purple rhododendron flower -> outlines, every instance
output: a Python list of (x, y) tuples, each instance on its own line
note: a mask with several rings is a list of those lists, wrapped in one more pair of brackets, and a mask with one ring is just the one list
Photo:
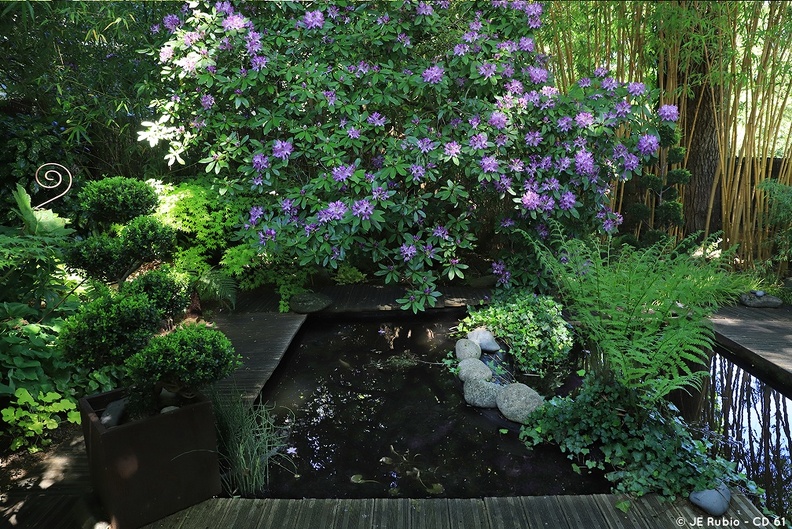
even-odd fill
[(257, 154), (253, 156), (252, 161), (253, 168), (258, 171), (262, 171), (270, 166), (269, 159), (268, 157), (262, 154)]
[(426, 171), (425, 167), (419, 164), (414, 164), (410, 166), (410, 171), (412, 175), (414, 180), (417, 180), (425, 176)]
[(499, 169), (499, 164), (497, 160), (494, 156), (486, 156), (480, 160), (479, 164), (481, 168), (484, 173), (497, 172)]
[(234, 12), (232, 5), (229, 1), (219, 1), (215, 3), (215, 7), (216, 11), (229, 15)]
[(251, 68), (255, 71), (259, 71), (267, 66), (269, 59), (264, 56), (260, 56), (256, 55), (251, 58)]
[(321, 10), (317, 10), (313, 11), (307, 11), (302, 19), (306, 29), (321, 29), (325, 23), (324, 16)]
[(574, 121), (571, 117), (567, 116), (563, 116), (558, 120), (557, 124), (559, 131), (563, 132), (567, 132), (571, 130)]
[(248, 22), (246, 18), (242, 15), (238, 14), (230, 14), (223, 20), (222, 25), (224, 30), (228, 31), (237, 30), (245, 28)]
[(377, 112), (373, 112), (367, 119), (367, 123), (377, 126), (384, 126), (386, 122), (386, 118)]
[(417, 248), (413, 245), (409, 245), (405, 243), (400, 246), (400, 252), (402, 256), (404, 261), (407, 262), (411, 260), (417, 253)]
[(591, 85), (591, 80), (588, 78), (582, 78), (578, 81), (578, 85), (583, 88), (592, 86)]
[(483, 133), (473, 135), (470, 139), (469, 142), (470, 147), (477, 149), (485, 149), (487, 146), (487, 135)]
[(353, 127), (349, 127), (351, 128), (347, 129), (347, 133), (348, 137), (352, 139), (356, 139), (360, 137), (360, 130)]
[(161, 62), (166, 62), (172, 58), (173, 56), (174, 50), (171, 46), (166, 46), (161, 49), (159, 54), (159, 58)]
[(658, 115), (661, 120), (674, 122), (679, 119), (679, 114), (677, 106), (673, 105), (662, 105), (658, 111)]
[(268, 228), (259, 232), (259, 240), (260, 244), (266, 244), (268, 241), (275, 240), (277, 233), (273, 228)]
[(584, 149), (577, 152), (575, 156), (575, 172), (582, 176), (592, 176), (597, 174), (597, 170), (592, 153), (591, 153)]
[(430, 67), (423, 71), (422, 76), (424, 82), (431, 84), (436, 84), (440, 83), (442, 79), (444, 74), (444, 69), (441, 67), (437, 65)]
[(454, 55), (457, 56), (462, 56), (469, 52), (471, 47), (467, 44), (463, 43), (460, 43), (454, 46)]
[(518, 43), (518, 49), (522, 51), (533, 52), (535, 48), (535, 44), (533, 39), (529, 37), (521, 37)]
[(455, 141), (451, 141), (446, 144), (444, 148), (444, 154), (450, 157), (454, 157), (458, 156), (461, 152), (461, 148), (459, 144)]
[(425, 2), (419, 2), (416, 10), (416, 14), (421, 15), (428, 16), (433, 14), (434, 12), (432, 7), (429, 3)]
[(627, 89), (628, 93), (635, 97), (639, 97), (645, 93), (646, 88), (644, 84), (639, 82), (632, 82), (627, 85)]
[(559, 208), (566, 211), (574, 208), (576, 202), (576, 198), (575, 194), (571, 191), (567, 191), (561, 195), (559, 202)]
[(323, 94), (328, 102), (328, 105), (332, 106), (335, 104), (337, 96), (336, 95), (335, 91), (329, 90), (328, 91), (324, 91)]
[(601, 87), (602, 89), (610, 91), (611, 90), (615, 90), (619, 85), (618, 81), (611, 77), (606, 77), (608, 78), (603, 79), (601, 83)]
[(486, 79), (488, 79), (494, 75), (496, 71), (496, 65), (491, 63), (484, 63), (478, 67), (478, 73)]
[(385, 200), (389, 197), (388, 196), (387, 190), (383, 187), (377, 187), (372, 190), (372, 197), (376, 200)]
[(292, 143), (285, 141), (279, 140), (275, 140), (272, 149), (274, 157), (284, 160), (289, 158), (293, 151), (293, 147)]
[(366, 199), (362, 199), (355, 202), (352, 207), (352, 214), (357, 217), (367, 220), (369, 219), (373, 213), (374, 209), (372, 204)]
[(448, 231), (445, 227), (441, 226), (438, 226), (434, 228), (433, 233), (432, 231), (433, 236), (446, 240), (450, 238), (449, 232)]
[(251, 225), (255, 225), (264, 213), (263, 207), (259, 206), (252, 206), (249, 212), (249, 222)]
[(427, 153), (433, 150), (435, 146), (430, 138), (423, 138), (417, 141), (417, 145), (419, 149), (422, 153)]
[(170, 14), (163, 17), (162, 24), (168, 31), (172, 33), (176, 31), (180, 27), (182, 23), (180, 19), (176, 14)]
[(549, 75), (547, 70), (543, 68), (534, 66), (529, 66), (528, 71), (529, 77), (534, 84), (541, 84), (547, 82)]
[(353, 175), (355, 169), (355, 165), (349, 164), (351, 165), (341, 165), (332, 169), (332, 176), (335, 181), (340, 182), (344, 182)]
[(587, 112), (579, 112), (575, 118), (575, 121), (579, 128), (586, 128), (593, 124), (594, 118), (592, 114)]
[(348, 207), (341, 201), (336, 201), (328, 204), (328, 207), (319, 211), (317, 218), (320, 224), (325, 224), (334, 220), (341, 220), (346, 212)]
[(212, 95), (206, 94), (201, 97), (201, 104), (203, 108), (208, 110), (209, 109), (214, 105), (215, 101)]
[(521, 203), (524, 208), (528, 210), (536, 210), (540, 206), (541, 196), (533, 190), (529, 189), (523, 195), (521, 199)]
[(649, 156), (653, 154), (658, 150), (659, 146), (659, 137), (649, 134), (647, 134), (640, 137), (637, 143), (636, 147), (640, 153), (644, 156)]
[(507, 126), (508, 120), (506, 114), (498, 111), (494, 111), (491, 115), (488, 121), (489, 125), (499, 130), (503, 129)]
[(529, 131), (525, 136), (525, 142), (527, 146), (535, 147), (539, 145), (543, 138), (541, 132), (537, 131)]

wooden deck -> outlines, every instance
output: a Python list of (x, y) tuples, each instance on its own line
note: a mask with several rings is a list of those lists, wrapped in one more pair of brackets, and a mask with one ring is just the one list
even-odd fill
[(254, 312), (250, 313), (222, 314), (214, 318), (217, 327), (224, 332), (242, 358), (243, 365), (227, 378), (217, 382), (214, 386), (218, 393), (227, 395), (234, 394), (241, 395), (244, 401), (250, 404), (256, 399), (278, 365), (294, 337), (306, 319), (305, 315), (287, 313), (283, 314), (270, 312)]
[(777, 387), (786, 394), (792, 391), (792, 307), (786, 305), (776, 309), (764, 308), (752, 308), (738, 305), (721, 308), (712, 318), (717, 343), (739, 359), (749, 364), (763, 380)]
[(622, 497), (610, 495), (582, 496), (508, 497), (473, 499), (306, 499), (298, 500), (276, 499), (212, 499), (168, 517), (143, 529), (180, 529), (281, 527), (292, 529), (596, 529), (667, 529), (700, 526), (734, 526), (736, 521), (740, 527), (767, 527), (767, 521), (744, 496), (734, 496), (729, 512), (723, 517), (709, 518), (686, 502), (662, 503), (654, 496), (635, 500), (626, 514), (614, 507)]

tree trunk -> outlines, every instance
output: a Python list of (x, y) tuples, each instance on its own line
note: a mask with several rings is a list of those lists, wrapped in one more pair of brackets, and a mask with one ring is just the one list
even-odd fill
[(688, 115), (686, 122), (685, 141), (688, 145), (688, 156), (686, 167), (692, 174), (690, 182), (685, 188), (684, 200), (685, 230), (687, 234), (705, 230), (716, 231), (722, 228), (720, 194), (716, 194), (708, 227), (707, 222), (710, 197), (719, 163), (719, 149), (715, 117), (715, 103), (710, 85), (705, 76), (702, 83), (692, 87), (693, 97), (687, 101)]

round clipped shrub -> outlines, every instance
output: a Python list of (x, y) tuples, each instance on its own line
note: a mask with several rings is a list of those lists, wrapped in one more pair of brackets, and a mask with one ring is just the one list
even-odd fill
[(59, 336), (58, 342), (65, 356), (77, 364), (90, 369), (98, 369), (110, 365), (121, 365), (129, 357), (146, 346), (153, 333), (159, 329), (161, 321), (161, 314), (145, 294), (123, 295), (112, 295), (108, 294), (80, 307), (76, 314), (66, 320)]
[(145, 182), (131, 178), (117, 176), (87, 183), (78, 194), (78, 199), (81, 210), (93, 221), (101, 223), (114, 223), (123, 224), (137, 217), (152, 213), (157, 206), (158, 198), (154, 189)]
[(161, 313), (164, 318), (174, 318), (182, 314), (190, 303), (189, 282), (184, 274), (179, 274), (166, 266), (143, 274), (123, 286), (123, 292), (128, 295), (145, 294), (151, 302)]
[(110, 282), (114, 281), (125, 272), (126, 266), (122, 258), (124, 252), (121, 239), (110, 234), (102, 233), (77, 241), (66, 249), (66, 261), (69, 267), (85, 271), (88, 276)]
[(133, 257), (140, 262), (146, 262), (161, 259), (165, 259), (172, 255), (176, 246), (176, 231), (153, 216), (140, 216), (130, 221), (122, 233), (122, 246), (125, 254)]
[(195, 391), (230, 374), (239, 365), (239, 359), (229, 339), (220, 331), (202, 324), (190, 323), (179, 327), (170, 333), (153, 337), (146, 347), (130, 357), (125, 364), (129, 378), (137, 393), (146, 393), (158, 383), (180, 391)]
[(538, 296), (527, 290), (515, 290), (493, 302), (484, 308), (473, 311), (459, 323), (458, 330), (462, 333), (466, 333), (478, 327), (485, 327), (501, 341), (505, 343), (518, 368), (525, 373), (537, 373), (542, 374), (566, 361), (573, 344), (573, 340), (570, 326), (562, 316), (561, 305), (548, 296)]

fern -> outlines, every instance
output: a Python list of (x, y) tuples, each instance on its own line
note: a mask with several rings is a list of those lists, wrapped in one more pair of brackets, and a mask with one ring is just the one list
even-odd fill
[[(585, 342), (598, 352), (600, 361), (596, 369), (609, 371), (621, 383), (640, 392), (650, 401), (662, 398), (672, 391), (699, 386), (707, 375), (705, 368), (714, 338), (708, 316), (749, 288), (748, 279), (727, 271), (728, 256), (707, 257), (685, 250), (696, 246), (691, 236), (677, 245), (666, 240), (644, 249), (628, 247), (614, 248), (611, 242), (605, 243), (595, 240), (565, 239), (560, 229), (555, 229), (550, 247), (536, 242), (535, 248), (541, 263), (548, 270), (573, 318), (577, 320)], [(704, 247), (713, 244), (714, 238), (704, 242)]]
[(233, 309), (236, 302), (236, 295), (237, 285), (235, 280), (221, 271), (214, 268), (198, 270), (189, 272), (192, 278), (192, 287), (202, 301), (216, 301)]

